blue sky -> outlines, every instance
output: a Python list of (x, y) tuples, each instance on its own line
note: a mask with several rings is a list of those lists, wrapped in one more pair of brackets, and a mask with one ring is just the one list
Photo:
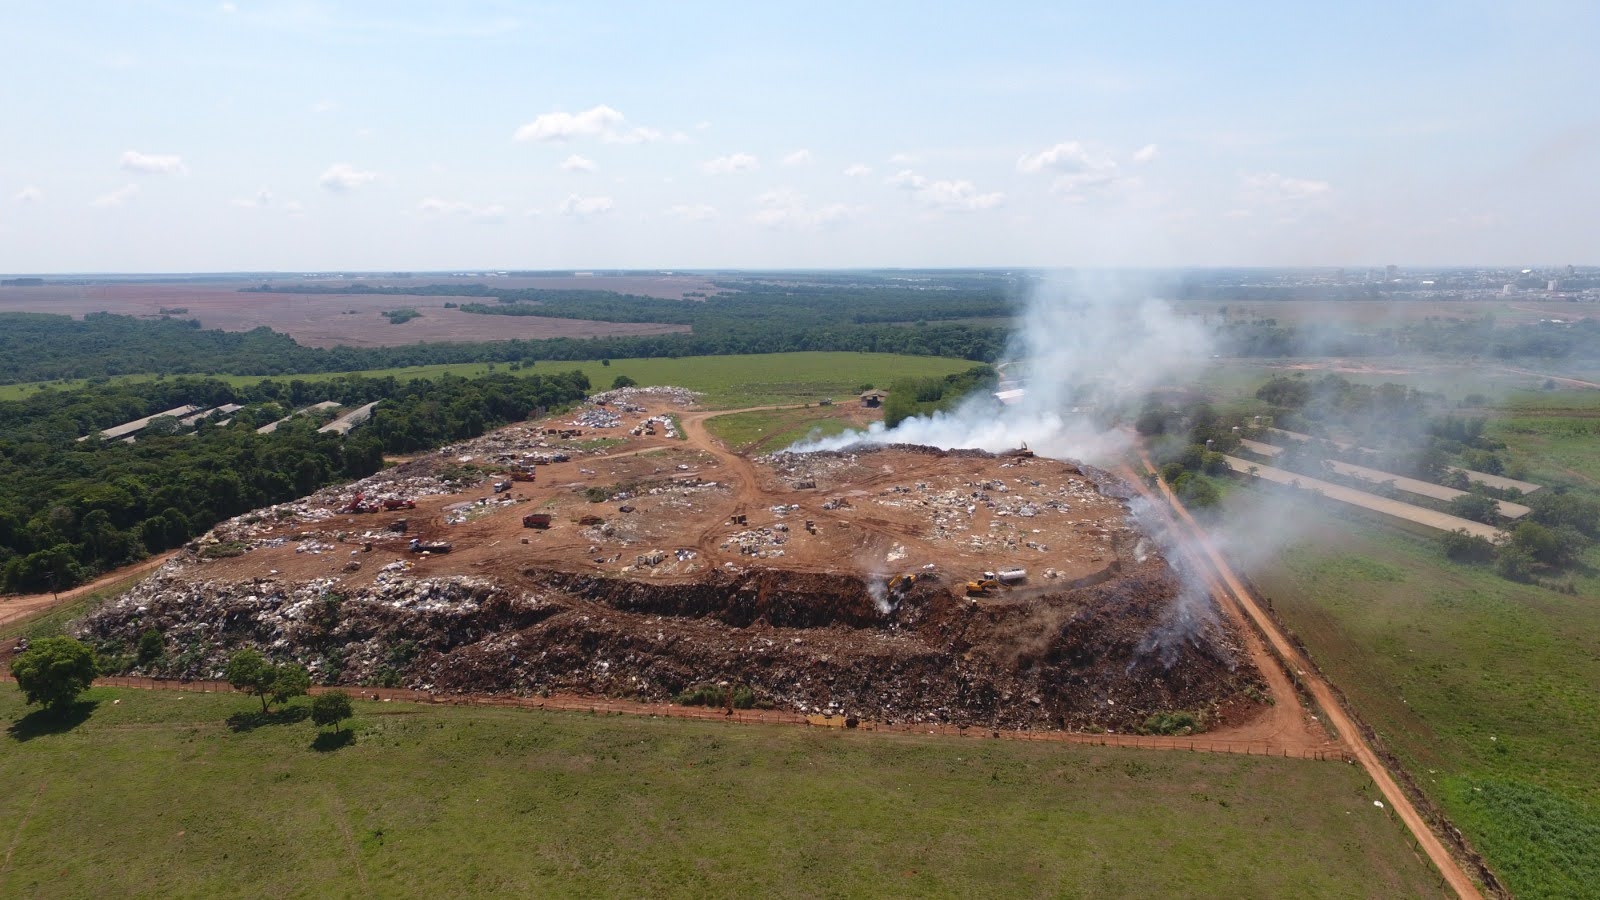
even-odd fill
[(1600, 221), (1599, 5), (1590, 2), (1265, 4), (716, 4), (232, 2), (12, 3), (0, 10), (0, 80), (0, 272), (815, 266), (1593, 264)]

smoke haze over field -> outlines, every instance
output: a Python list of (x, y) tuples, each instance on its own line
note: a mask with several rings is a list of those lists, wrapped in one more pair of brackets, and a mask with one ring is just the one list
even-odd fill
[(1104, 411), (1134, 410), (1152, 388), (1186, 386), (1211, 356), (1211, 335), (1196, 319), (1179, 315), (1168, 302), (1155, 297), (1156, 283), (1130, 274), (1069, 272), (1051, 276), (1032, 292), (1012, 338), (1008, 361), (1000, 364), (1004, 380), (1026, 389), (1020, 401), (1000, 408), (988, 395), (973, 397), (953, 412), (909, 418), (891, 429), (878, 424), (868, 430), (795, 445), (794, 451), (833, 450), (861, 443), (909, 443), (950, 449), (973, 448), (996, 452), (1025, 445), (1043, 456), (1099, 461), (1127, 446), (1124, 433), (1104, 426)]

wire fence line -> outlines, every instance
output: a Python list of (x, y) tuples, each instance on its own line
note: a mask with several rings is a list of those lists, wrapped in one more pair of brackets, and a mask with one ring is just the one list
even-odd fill
[[(358, 700), (586, 712), (593, 714), (650, 716), (751, 725), (788, 725), (902, 734), (1192, 752), (1219, 753), (1353, 763), (1354, 757), (1338, 745), (1294, 746), (1259, 740), (1232, 740), (1195, 736), (1165, 736), (999, 729), (932, 723), (880, 723), (834, 715), (808, 715), (785, 711), (686, 706), (568, 695), (534, 696), (440, 693), (402, 688), (314, 686), (309, 690), (312, 695), (340, 689)], [(177, 690), (198, 693), (239, 693), (226, 681), (167, 679), (138, 676), (106, 676), (95, 679), (95, 686), (150, 690)], [(0, 680), (14, 681), (8, 674), (0, 674)]]

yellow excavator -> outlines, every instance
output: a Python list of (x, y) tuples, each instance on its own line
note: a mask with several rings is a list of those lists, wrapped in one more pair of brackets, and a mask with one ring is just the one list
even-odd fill
[(986, 578), (981, 580), (967, 581), (966, 590), (968, 596), (987, 596), (993, 591), (998, 590), (1001, 586), (997, 580)]

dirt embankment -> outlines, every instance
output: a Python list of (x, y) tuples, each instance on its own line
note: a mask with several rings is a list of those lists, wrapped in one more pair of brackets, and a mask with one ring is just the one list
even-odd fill
[(742, 684), (782, 709), (849, 712), (879, 722), (929, 722), (1006, 727), (1128, 730), (1155, 713), (1186, 709), (1223, 723), (1244, 714), (1261, 686), (1224, 620), (1210, 620), (1165, 644), (1159, 639), (1182, 590), (1154, 558), (1130, 579), (1005, 602), (977, 604), (931, 578), (879, 606), (871, 584), (857, 576), (759, 570), (715, 574), (699, 582), (659, 584), (531, 568), (517, 587), (475, 578), (393, 579), (345, 594), (324, 581), (194, 582), (164, 573), (86, 620), (81, 631), (94, 641), (132, 646), (142, 632), (155, 627), (177, 651), (137, 669), (141, 674), (214, 678), (234, 648), (250, 646), (306, 664), (320, 682), (401, 685), (436, 691), (520, 693), (573, 692), (659, 701), (701, 684)]

